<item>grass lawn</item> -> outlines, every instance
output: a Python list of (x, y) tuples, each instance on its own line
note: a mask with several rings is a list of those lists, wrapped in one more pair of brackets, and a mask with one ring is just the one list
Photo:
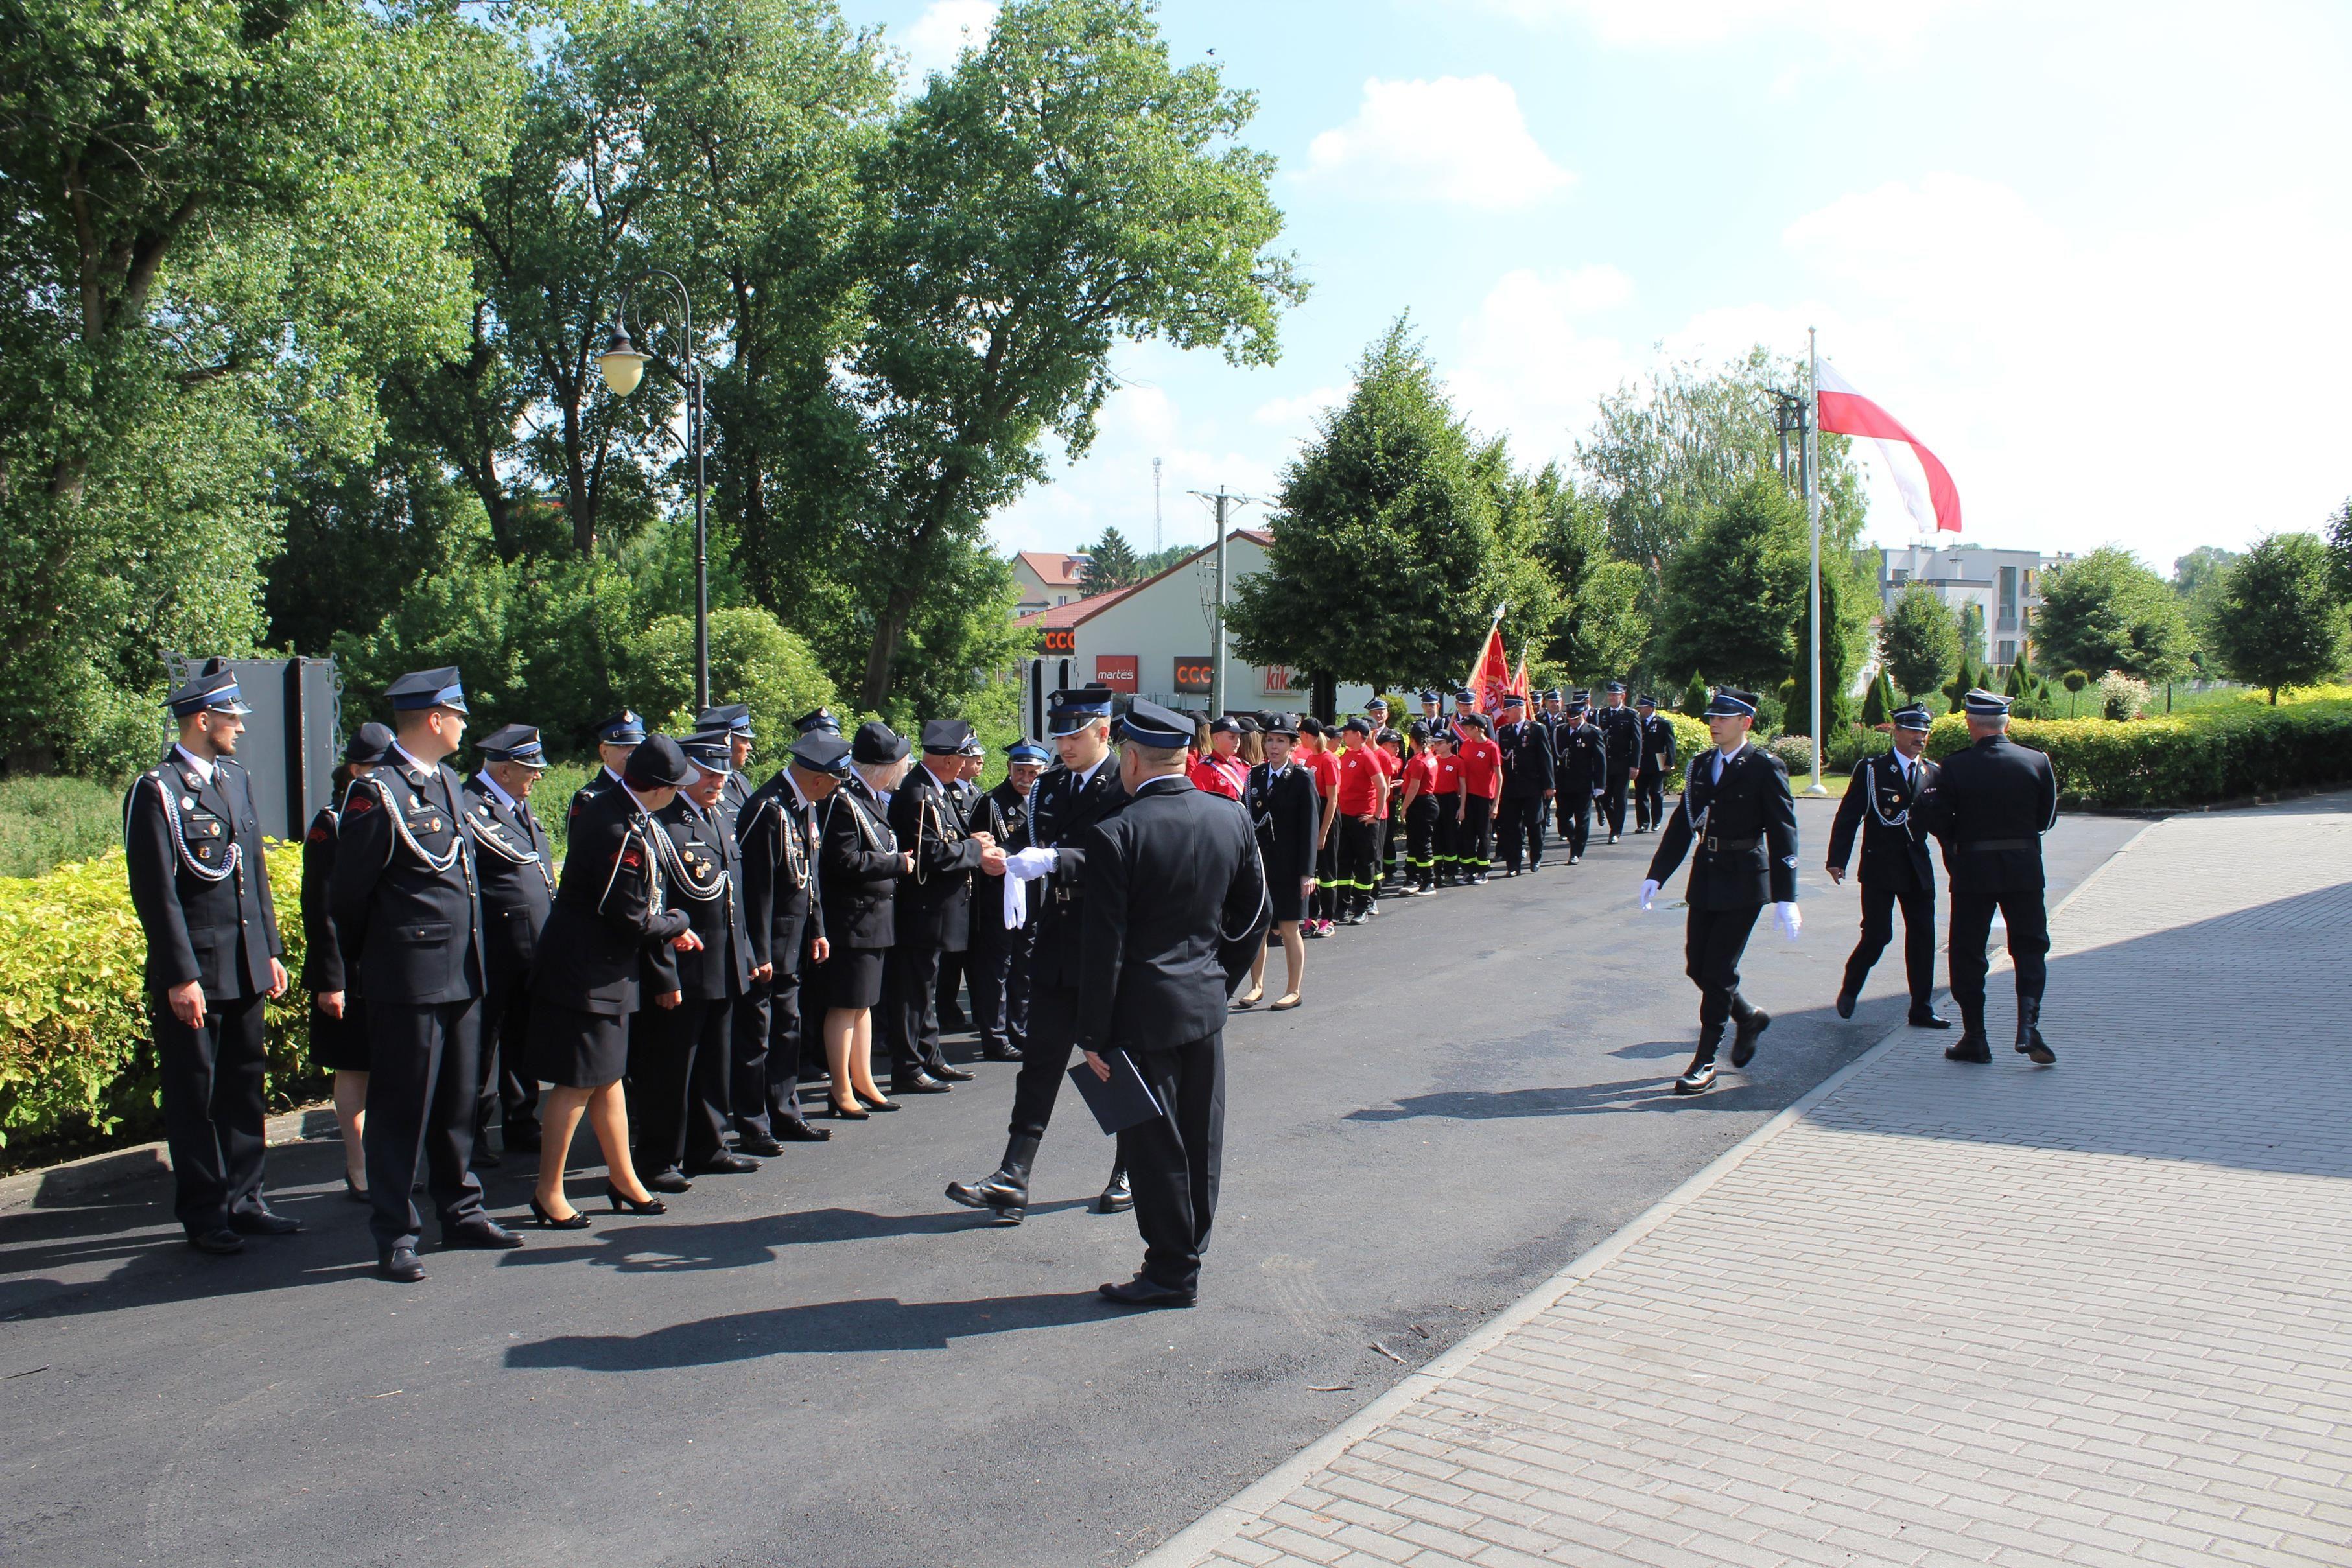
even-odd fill
[(64, 862), (89, 859), (121, 844), (123, 789), (113, 785), (67, 777), (26, 777), (0, 779), (0, 876), (21, 878), (38, 876)]

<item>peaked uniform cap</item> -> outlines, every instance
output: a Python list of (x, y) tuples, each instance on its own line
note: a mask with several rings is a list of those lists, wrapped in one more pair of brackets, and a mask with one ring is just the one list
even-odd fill
[(184, 717), (208, 711), (243, 716), (252, 711), (242, 702), (239, 685), (226, 659), (216, 656), (208, 658), (195, 674), (171, 690), (167, 696), (167, 705), (175, 716)]
[(792, 722), (796, 733), (827, 732), (836, 735), (840, 733), (838, 721), (828, 709), (819, 707), (799, 716)]
[(679, 743), (682, 753), (702, 774), (724, 776), (732, 772), (732, 736), (727, 728), (703, 728)]
[(395, 711), (415, 711), (445, 706), (462, 714), (468, 712), (462, 686), (460, 671), (456, 665), (410, 673), (396, 679), (385, 688), (385, 695)]
[(696, 730), (698, 734), (713, 730), (725, 730), (740, 738), (755, 739), (749, 704), (736, 703), (708, 707), (696, 719)]
[(1050, 760), (1050, 755), (1045, 748), (1033, 742), (1023, 740), (1009, 747), (1005, 755), (1008, 766), (1030, 765), (1042, 767)]
[(1702, 716), (1755, 716), (1757, 712), (1758, 694), (1727, 687), (1718, 687), (1713, 693)]
[(1984, 717), (2004, 717), (2010, 713), (2011, 699), (2004, 695), (1979, 688), (1973, 688), (1968, 692), (1963, 699), (1964, 711), (1970, 716)]
[(973, 737), (971, 726), (964, 720), (953, 718), (941, 718), (925, 721), (920, 727), (921, 748), (929, 755), (952, 755), (960, 753), (968, 740)]
[(480, 740), (477, 747), (483, 756), (492, 760), (508, 762), (542, 771), (548, 767), (540, 733), (535, 727), (519, 723), (503, 726)]
[(633, 751), (623, 770), (624, 781), (634, 789), (679, 787), (688, 781), (694, 770), (677, 743), (667, 736), (656, 734), (646, 737)]
[(1915, 703), (1897, 708), (1890, 718), (1895, 728), (1926, 733), (1932, 728), (1933, 720), (1925, 706)]
[(788, 754), (793, 763), (811, 771), (824, 773), (837, 778), (847, 773), (850, 768), (851, 746), (835, 732), (812, 728), (795, 740)]
[(389, 727), (378, 722), (370, 721), (362, 724), (347, 743), (343, 756), (344, 762), (371, 765), (382, 762), (389, 753), (396, 738)]
[(1190, 745), (1195, 737), (1195, 727), (1188, 716), (1146, 699), (1138, 698), (1119, 724), (1120, 737), (1144, 747), (1163, 749), (1178, 749)]
[(643, 719), (632, 711), (625, 709), (601, 721), (594, 727), (595, 738), (599, 744), (632, 746), (641, 744), (647, 738)]

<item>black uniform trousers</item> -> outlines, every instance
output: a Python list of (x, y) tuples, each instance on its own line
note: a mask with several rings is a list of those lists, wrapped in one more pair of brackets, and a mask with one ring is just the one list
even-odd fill
[(265, 998), (257, 995), (222, 1001), (206, 997), (204, 1026), (193, 1030), (179, 1021), (160, 995), (151, 994), (151, 1025), (159, 1060), (163, 1119), (175, 1186), (175, 1215), (191, 1235), (226, 1227), (232, 1214), (259, 1209), (265, 1153)]
[(1521, 869), (1523, 843), (1527, 852), (1527, 864), (1540, 866), (1546, 803), (1540, 796), (1504, 798), (1498, 804), (1503, 856), (1507, 868), (1515, 873)]
[(1631, 764), (1611, 763), (1605, 772), (1603, 805), (1609, 832), (1612, 835), (1622, 834), (1626, 811)]
[(1636, 821), (1638, 826), (1649, 829), (1662, 829), (1665, 814), (1664, 770), (1654, 766), (1644, 769), (1633, 787)]
[(1432, 831), (1433, 856), (1437, 874), (1449, 883), (1466, 873), (1460, 858), (1464, 825), (1456, 814), (1463, 798), (1458, 794), (1434, 796), (1436, 810)]
[(428, 1191), (444, 1231), (483, 1212), (480, 1179), (469, 1169), (478, 1092), (480, 999), (417, 1004), (365, 998), (372, 1052), (362, 1150), (372, 1204), (371, 1229), (381, 1251), (418, 1245), (422, 1220), (411, 1196), (421, 1154), (426, 1167)]
[(1008, 1133), (1012, 1138), (1042, 1138), (1046, 1131), (1059, 1090), (1075, 1054), (1079, 993), (1076, 988), (1041, 982), (1034, 987), (1030, 1008), (1028, 1040), (1015, 1082)]
[(630, 1037), (630, 1076), (634, 1092), (632, 1110), (640, 1172), (653, 1174), (703, 1166), (725, 1150), (729, 1126), (734, 1001), (687, 998), (672, 1009), (648, 1005), (633, 1018)]
[(967, 951), (943, 951), (935, 988), (934, 1018), (942, 1022), (961, 1015), (965, 1017), (965, 1022), (953, 1026), (959, 1029), (970, 1028), (970, 1019), (959, 1006), (959, 993), (969, 982)]
[(1318, 888), (1309, 902), (1308, 915), (1311, 918), (1328, 921), (1336, 919), (1340, 913), (1341, 889), (1339, 883), (1340, 847), (1344, 831), (1344, 821), (1335, 819), (1330, 833), (1318, 846), (1316, 860)]
[(1392, 802), (1390, 813), (1381, 822), (1381, 842), (1382, 883), (1391, 884), (1399, 883), (1402, 879), (1400, 853), (1401, 827), (1400, 813)]
[(1373, 903), (1379, 874), (1381, 822), (1377, 820), (1368, 821), (1343, 813), (1335, 825), (1339, 842), (1338, 896), (1339, 914), (1343, 917), (1359, 914)]
[(1424, 793), (1415, 798), (1405, 812), (1408, 881), (1425, 890), (1433, 885), (1436, 868), (1435, 838), (1439, 814), (1437, 799)]
[(1201, 1260), (1210, 1239), (1219, 1186), (1224, 1113), (1224, 1057), (1222, 1032), (1171, 1050), (1129, 1052), (1163, 1109), (1162, 1114), (1118, 1134), (1119, 1158), (1132, 1183), (1138, 1228), (1146, 1248), (1142, 1274), (1152, 1285), (1189, 1292), (1197, 1291)]
[(991, 920), (974, 924), (964, 967), (972, 1003), (972, 1022), (985, 1049), (1026, 1051), (1029, 1035), (1031, 964), (1036, 928), (1030, 923), (1009, 930)]
[(1491, 870), (1493, 840), (1493, 810), (1495, 802), (1486, 796), (1473, 793), (1465, 795), (1465, 813), (1456, 831), (1456, 868), (1465, 875), (1485, 875)]
[(1738, 994), (1739, 964), (1762, 904), (1757, 903), (1723, 910), (1704, 910), (1695, 905), (1688, 910), (1685, 944), (1686, 973), (1701, 992), (1700, 1020), (1702, 1031), (1720, 1030), (1727, 1019), (1745, 1017), (1752, 1010)]
[(802, 1011), (805, 998), (800, 976), (755, 982), (733, 1004), (730, 1112), (735, 1132), (741, 1136), (772, 1136), (776, 1124), (801, 1120), (798, 1095), (803, 1052)]
[(1979, 1033), (1983, 1031), (1988, 964), (1986, 947), (1994, 910), (1998, 908), (2007, 926), (2007, 945), (2014, 967), (2016, 995), (2021, 1000), (2041, 1000), (2046, 985), (2045, 956), (2050, 946), (2043, 888), (2029, 888), (1992, 893), (1953, 890), (1948, 960), (1952, 993), (1962, 1011), (1965, 1030)]
[(480, 1038), (476, 1130), (478, 1139), (489, 1128), (495, 1112), (501, 1117), (507, 1143), (511, 1146), (519, 1136), (535, 1136), (538, 1131), (538, 1082), (530, 1064), (527, 1043), (530, 1002), (528, 971), (495, 975), (484, 998), (478, 1029)]
[(1860, 889), (1862, 915), (1860, 940), (1846, 962), (1841, 993), (1855, 995), (1893, 937), (1893, 912), (1899, 902), (1905, 923), (1905, 959), (1910, 1000), (1916, 1009), (1929, 1006), (1933, 986), (1935, 895), (1932, 888), (1906, 887), (1900, 890), (1864, 881)]
[(1591, 825), (1593, 797), (1586, 788), (1564, 789), (1558, 791), (1556, 805), (1560, 833), (1571, 856), (1580, 857), (1586, 852)]
[(936, 998), (944, 950), (940, 946), (899, 945), (889, 950), (885, 968), (881, 1023), (894, 1073), (911, 1079), (917, 1071), (946, 1065), (940, 1048)]

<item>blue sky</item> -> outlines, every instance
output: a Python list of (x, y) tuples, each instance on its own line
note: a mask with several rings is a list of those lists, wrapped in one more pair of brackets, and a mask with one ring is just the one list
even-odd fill
[[(1152, 537), (1152, 457), (1163, 458), (1167, 542), (1208, 538), (1198, 487), (1265, 495), (1368, 341), (1409, 308), (1466, 416), (1529, 463), (1569, 457), (1599, 395), (1673, 359), (1724, 360), (1759, 340), (1800, 354), (1810, 325), (1849, 381), (1903, 419), (1952, 469), (1967, 511), (1966, 541), (2074, 551), (2120, 542), (2165, 570), (2186, 549), (2316, 526), (2352, 489), (2352, 5), (2244, 1), (2232, 6), (1874, 0), (1168, 0), (1160, 20), (1180, 59), (1215, 57), (1262, 104), (1248, 141), (1281, 159), (1276, 193), (1314, 298), (1285, 319), (1281, 362), (1251, 371), (1150, 345), (1124, 349), (1099, 442), (993, 522), (1006, 548), (1073, 549), (1113, 524), (1146, 546)], [(990, 0), (844, 0), (853, 20), (882, 24), (914, 71), (944, 65), (993, 15)], [(1872, 533), (1885, 544), (1914, 537), (1893, 486), (1873, 476)]]

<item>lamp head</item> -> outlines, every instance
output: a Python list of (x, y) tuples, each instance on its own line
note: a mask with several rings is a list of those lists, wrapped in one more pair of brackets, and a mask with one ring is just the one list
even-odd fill
[(635, 350), (620, 318), (616, 316), (612, 324), (607, 346), (598, 359), (599, 369), (607, 385), (614, 394), (625, 397), (633, 393), (640, 382), (647, 356)]

